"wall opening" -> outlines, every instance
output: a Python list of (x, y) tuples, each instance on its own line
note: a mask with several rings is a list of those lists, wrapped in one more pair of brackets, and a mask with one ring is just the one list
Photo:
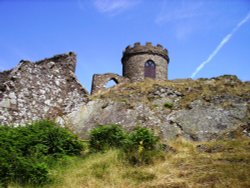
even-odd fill
[(114, 86), (118, 84), (118, 81), (115, 79), (114, 78), (110, 79), (105, 85), (105, 88), (109, 88)]
[(151, 78), (155, 79), (156, 75), (156, 67), (155, 63), (151, 60), (149, 60), (145, 63), (144, 68), (144, 77), (147, 78)]

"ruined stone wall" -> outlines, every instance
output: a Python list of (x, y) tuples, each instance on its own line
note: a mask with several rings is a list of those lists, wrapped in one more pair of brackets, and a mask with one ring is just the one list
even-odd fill
[(59, 115), (63, 115), (71, 112), (78, 108), (80, 104), (87, 102), (88, 93), (81, 85), (76, 78), (74, 73), (76, 64), (76, 55), (71, 52), (70, 53), (59, 55), (33, 63), (29, 61), (21, 61), (14, 69), (0, 73), (0, 124), (20, 124), (38, 119), (53, 118)]
[(122, 60), (123, 66), (123, 76), (129, 78), (132, 82), (139, 81), (143, 81), (144, 79), (144, 64), (149, 60), (153, 60), (156, 65), (156, 77), (154, 77), (158, 80), (167, 80), (168, 78), (168, 64), (169, 62), (168, 51), (158, 44), (157, 46), (152, 46), (152, 44), (148, 42), (145, 46), (144, 46), (139, 43), (135, 43), (133, 47), (128, 46), (125, 50), (123, 54)]
[(94, 74), (93, 77), (92, 82), (92, 86), (91, 93), (94, 94), (98, 92), (99, 91), (103, 91), (107, 89), (105, 86), (110, 80), (112, 80), (117, 84), (128, 83), (129, 81), (129, 79), (121, 76), (117, 74), (109, 73), (105, 73), (107, 74)]

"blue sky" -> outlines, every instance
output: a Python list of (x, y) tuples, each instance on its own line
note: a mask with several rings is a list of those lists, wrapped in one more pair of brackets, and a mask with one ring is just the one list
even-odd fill
[(122, 68), (121, 62), (122, 52), (127, 46), (137, 42), (144, 43), (148, 41), (155, 45), (159, 43), (169, 50), (170, 61), (169, 68), (169, 79), (211, 77), (227, 74), (233, 74), (244, 80), (250, 80), (250, 0), (245, 0), (0, 0), (0, 70), (6, 70), (15, 67), (21, 59), (36, 61), (58, 54), (73, 51), (78, 54), (76, 75), (83, 85), (90, 91), (92, 75), (96, 73), (104, 73), (111, 72), (121, 74)]

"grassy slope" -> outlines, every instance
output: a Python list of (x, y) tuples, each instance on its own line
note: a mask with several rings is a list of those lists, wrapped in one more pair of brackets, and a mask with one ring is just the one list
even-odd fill
[[(102, 154), (91, 155), (86, 158), (77, 159), (65, 168), (59, 168), (53, 172), (54, 177), (59, 181), (50, 187), (97, 187), (122, 187), (126, 188), (133, 187), (211, 187), (250, 187), (250, 182), (249, 178), (250, 172), (250, 139), (239, 139), (231, 141), (217, 141), (206, 143), (205, 152), (197, 151), (196, 146), (202, 143), (193, 143), (181, 140), (178, 140), (170, 144), (176, 149), (176, 153), (171, 152), (165, 154), (165, 160), (161, 160), (157, 161), (152, 165), (140, 167), (132, 167), (118, 160), (118, 151), (112, 151)], [(149, 93), (160, 87), (169, 87), (180, 92), (184, 95), (177, 108), (185, 108), (192, 100), (201, 98), (209, 101), (213, 96), (223, 95), (227, 95), (244, 97), (249, 98), (250, 87), (249, 83), (240, 82), (236, 77), (224, 76), (213, 80), (189, 80), (159, 81), (149, 80), (145, 82), (134, 83), (121, 85), (94, 96), (91, 99), (100, 98), (108, 98), (114, 100), (127, 102), (130, 105), (139, 100), (144, 102), (150, 106), (150, 102)]]
[[(179, 139), (170, 144), (177, 152), (169, 152), (165, 154), (165, 159), (159, 159), (152, 165), (137, 167), (133, 167), (119, 160), (119, 151), (115, 150), (104, 153), (94, 154), (79, 158), (73, 158), (55, 168), (50, 174), (56, 179), (51, 185), (47, 185), (44, 187), (57, 188), (89, 188), (112, 187), (126, 188), (147, 187), (155, 188), (170, 187), (175, 188), (180, 187), (243, 187), (250, 187), (250, 138), (240, 138), (236, 140), (215, 141), (203, 143), (195, 143)], [(201, 149), (196, 149), (199, 144), (202, 144)]]
[[(183, 95), (177, 106), (175, 106), (176, 109), (185, 108), (193, 101), (198, 99), (202, 99), (209, 102), (213, 98), (217, 96), (237, 96), (242, 98), (249, 99), (250, 87), (250, 82), (242, 82), (236, 78), (238, 77), (226, 75), (212, 79), (201, 79), (197, 80), (187, 79), (180, 79), (168, 81), (164, 81), (154, 80), (149, 79), (144, 82), (138, 82), (118, 85), (105, 91), (96, 94), (90, 97), (91, 101), (99, 98), (104, 99), (110, 99), (114, 101), (124, 102), (131, 106), (134, 103), (140, 101), (149, 106), (151, 106), (151, 100), (149, 94), (156, 90), (160, 88), (170, 88), (177, 91), (181, 92)], [(224, 107), (231, 104), (220, 104)]]

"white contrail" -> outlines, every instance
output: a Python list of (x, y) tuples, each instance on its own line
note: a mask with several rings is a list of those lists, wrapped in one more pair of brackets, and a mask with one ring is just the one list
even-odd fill
[(231, 38), (236, 31), (245, 23), (250, 19), (250, 12), (248, 12), (247, 16), (237, 24), (235, 28), (228, 34), (226, 35), (220, 43), (215, 49), (209, 56), (206, 60), (201, 63), (192, 74), (191, 77), (192, 78), (194, 78), (198, 72), (202, 70), (205, 65), (211, 61), (214, 57), (221, 49)]

